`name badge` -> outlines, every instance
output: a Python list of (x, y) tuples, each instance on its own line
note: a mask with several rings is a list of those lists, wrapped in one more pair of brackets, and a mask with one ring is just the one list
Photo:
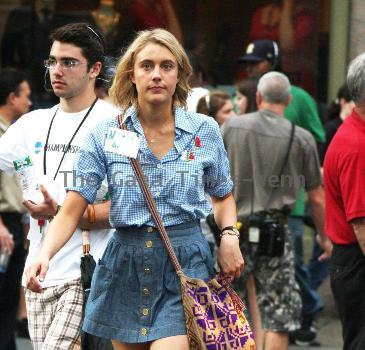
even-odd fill
[(104, 146), (104, 150), (126, 156), (132, 158), (136, 159), (137, 157), (138, 151), (140, 147), (140, 140), (137, 134), (133, 132), (126, 130), (122, 130), (118, 128), (112, 128), (108, 129), (107, 135)]

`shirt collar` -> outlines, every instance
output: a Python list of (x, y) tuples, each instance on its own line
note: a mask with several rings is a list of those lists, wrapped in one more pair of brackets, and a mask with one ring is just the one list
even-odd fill
[(272, 111), (268, 109), (263, 109), (259, 111), (259, 113), (266, 117), (279, 118), (285, 119), (284, 118), (284, 116), (281, 116), (273, 111)]
[(132, 129), (140, 134), (143, 134), (143, 130), (139, 120), (138, 117), (136, 108), (132, 106), (127, 109), (123, 118), (123, 122), (127, 125), (129, 130), (132, 131)]
[[(175, 140), (174, 145), (179, 154), (186, 146), (187, 142), (189, 142), (191, 138), (187, 134), (194, 135), (198, 131), (199, 127), (199, 123), (198, 118), (194, 118), (194, 113), (187, 112), (182, 108), (177, 108), (174, 110), (175, 122), (175, 130), (176, 136)], [(127, 125), (129, 130), (133, 130), (140, 134), (140, 135), (144, 135), (142, 126), (139, 120), (137, 111), (135, 107), (130, 107), (127, 111), (125, 115), (124, 121)], [(149, 148), (148, 147), (147, 142), (144, 137), (141, 144), (141, 149), (145, 150)]]
[[(180, 130), (184, 131), (188, 133), (193, 134), (199, 129), (199, 123), (196, 119), (192, 113), (188, 113), (182, 108), (179, 107), (174, 110), (176, 132), (180, 134)], [(137, 111), (135, 107), (129, 107), (125, 115), (124, 122), (127, 124), (131, 123), (133, 127), (138, 133), (143, 134), (143, 130), (138, 117)]]
[(357, 128), (362, 128), (360, 129), (365, 130), (365, 122), (363, 118), (359, 116), (360, 115), (356, 112), (355, 108), (353, 108), (352, 113), (349, 118), (347, 118), (346, 117), (345, 122), (351, 122), (356, 125)]
[(176, 108), (175, 111), (175, 126), (176, 128), (192, 134), (196, 132), (199, 128), (199, 124), (197, 120), (193, 116), (193, 114), (189, 113), (182, 108)]

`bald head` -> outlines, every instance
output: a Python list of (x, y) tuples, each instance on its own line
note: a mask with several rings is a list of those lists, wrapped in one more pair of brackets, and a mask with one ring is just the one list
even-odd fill
[(272, 104), (282, 104), (287, 105), (290, 100), (290, 84), (289, 80), (286, 75), (279, 72), (270, 72), (263, 75), (260, 79), (258, 83), (257, 90), (258, 95), (261, 97), (262, 101)]

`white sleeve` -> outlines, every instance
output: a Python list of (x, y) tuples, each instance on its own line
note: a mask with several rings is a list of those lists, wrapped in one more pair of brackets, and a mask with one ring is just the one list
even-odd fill
[(13, 161), (21, 158), (25, 156), (27, 152), (26, 149), (25, 136), (26, 124), (26, 120), (25, 115), (19, 119), (7, 129), (5, 133), (0, 137), (0, 171), (4, 171), (8, 173), (14, 172), (14, 168)]

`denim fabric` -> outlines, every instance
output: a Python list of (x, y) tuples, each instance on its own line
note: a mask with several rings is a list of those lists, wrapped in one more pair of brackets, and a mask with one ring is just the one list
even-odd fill
[[(315, 239), (313, 241), (313, 248), (312, 255), (307, 265), (310, 278), (310, 285), (312, 289), (317, 290), (329, 274), (329, 260), (323, 261), (319, 261), (318, 258), (323, 252), (323, 249), (319, 245)], [(316, 232), (313, 233), (316, 234)]]
[(310, 275), (308, 270), (304, 263), (303, 254), (303, 244), (304, 224), (302, 218), (290, 217), (288, 221), (288, 225), (291, 232), (292, 232), (294, 244), (295, 268), (295, 276), (300, 288), (300, 291), (302, 299), (302, 317), (309, 318), (314, 318), (318, 312), (320, 312), (323, 308), (323, 304), (317, 291), (311, 287), (310, 280)]
[[(157, 230), (147, 226), (131, 227), (118, 229), (110, 241), (102, 258), (97, 266), (93, 277), (90, 296), (87, 304), (83, 329), (88, 332), (109, 339), (115, 339), (128, 343), (138, 343), (181, 334), (186, 334), (185, 322), (181, 297), (180, 282)], [(209, 246), (202, 233), (199, 222), (189, 222), (181, 225), (171, 226), (166, 228), (176, 254), (185, 274), (190, 277), (201, 278), (207, 281), (214, 276), (213, 262)]]

